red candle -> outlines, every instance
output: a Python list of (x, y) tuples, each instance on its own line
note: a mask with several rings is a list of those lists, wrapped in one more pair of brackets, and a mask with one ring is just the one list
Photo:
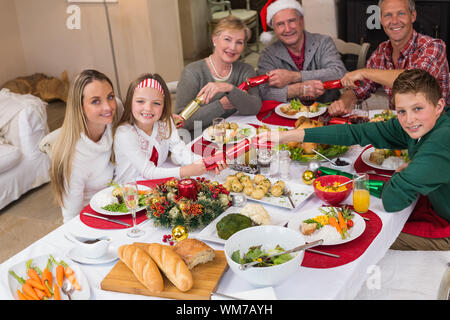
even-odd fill
[(197, 198), (197, 192), (198, 194), (197, 187), (197, 182), (193, 179), (183, 179), (178, 182), (178, 194), (183, 197), (194, 200), (194, 202)]

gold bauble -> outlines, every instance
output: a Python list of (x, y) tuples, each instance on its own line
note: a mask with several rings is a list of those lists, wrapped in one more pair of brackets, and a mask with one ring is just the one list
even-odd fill
[(151, 198), (151, 204), (155, 205), (156, 204), (160, 202), (160, 199), (155, 197), (156, 198)]
[(314, 182), (315, 178), (315, 175), (313, 171), (309, 170), (305, 170), (302, 176), (302, 179), (305, 184), (310, 185)]
[(188, 232), (187, 228), (181, 225), (177, 225), (179, 226), (175, 226), (172, 230), (172, 238), (178, 242), (188, 237)]

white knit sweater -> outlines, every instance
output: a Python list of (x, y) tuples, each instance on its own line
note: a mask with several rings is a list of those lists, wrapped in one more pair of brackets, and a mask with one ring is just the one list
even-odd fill
[[(201, 157), (191, 152), (191, 151), (181, 139), (174, 125), (171, 136), (167, 139), (163, 139), (159, 133), (160, 122), (157, 122), (154, 126), (150, 136), (136, 126), (127, 124), (119, 126), (114, 137), (114, 148), (116, 164), (115, 175), (114, 180), (118, 183), (132, 180), (153, 179), (158, 179), (170, 177), (180, 178), (180, 170), (181, 166), (188, 165)], [(171, 153), (172, 162), (180, 166), (176, 167), (166, 168), (161, 166), (168, 158), (169, 150)], [(156, 166), (150, 159), (152, 152), (154, 146), (158, 153), (158, 165)], [(142, 147), (143, 142), (148, 148)]]
[(62, 212), (64, 223), (78, 215), (83, 208), (87, 205), (94, 194), (107, 187), (107, 184), (112, 181), (114, 170), (114, 166), (110, 161), (112, 149), (112, 132), (111, 125), (108, 125), (101, 139), (97, 143), (88, 138), (85, 134), (82, 134), (76, 146), (72, 163), (72, 167), (70, 180), (70, 184), (66, 189), (66, 194), (63, 199), (64, 205)]

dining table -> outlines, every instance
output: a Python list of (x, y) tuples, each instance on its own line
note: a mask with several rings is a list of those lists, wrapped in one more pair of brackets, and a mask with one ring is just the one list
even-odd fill
[[(354, 299), (362, 287), (371, 285), (373, 278), (377, 276), (376, 271), (377, 263), (382, 259), (398, 236), (414, 207), (415, 203), (397, 212), (386, 212), (380, 198), (370, 195), (371, 221), (364, 220), (366, 224), (365, 233), (369, 232), (369, 223), (376, 223), (362, 246), (357, 248), (350, 246), (359, 239), (334, 247), (334, 252), (341, 252), (341, 258), (328, 257), (310, 252), (309, 263), (298, 266), (298, 270), (285, 281), (271, 287), (272, 297), (279, 300), (310, 300)], [(171, 228), (156, 227), (151, 219), (147, 220), (138, 225), (145, 233), (141, 238), (131, 238), (127, 236), (128, 228), (100, 229), (86, 225), (79, 215), (33, 243), (4, 262), (0, 266), (0, 299), (13, 299), (13, 293), (10, 288), (8, 271), (12, 266), (32, 258), (51, 253), (65, 257), (80, 269), (86, 277), (90, 288), (89, 300), (119, 300), (164, 299), (152, 296), (110, 291), (101, 289), (101, 282), (116, 264), (118, 260), (95, 264), (79, 263), (70, 259), (67, 254), (75, 245), (65, 235), (69, 233), (87, 237), (97, 237), (106, 236), (111, 239), (111, 247), (116, 249), (122, 245), (137, 242), (151, 243), (155, 242), (163, 244), (164, 235), (171, 234)], [(250, 292), (260, 289), (236, 276), (228, 267), (221, 278), (215, 292), (232, 297), (241, 292)], [(287, 221), (307, 210), (320, 207), (325, 204), (313, 193), (295, 209), (269, 205), (263, 205), (273, 215), (277, 215), (282, 220)], [(314, 186), (302, 183), (302, 174), (308, 167), (308, 163), (291, 161), (290, 174), (287, 184), (294, 183), (300, 184), (312, 191)], [(256, 116), (243, 116), (236, 114), (228, 118), (227, 121), (241, 124), (264, 125), (264, 118), (261, 122)], [(367, 146), (354, 145), (343, 155), (354, 162)], [(227, 175), (235, 173), (232, 169), (227, 168), (217, 175), (213, 172), (209, 172), (203, 176), (211, 180), (224, 181)], [(225, 244), (211, 241), (204, 241), (215, 250), (223, 250)], [(189, 231), (189, 238), (195, 238), (201, 233), (202, 229)], [(351, 195), (342, 203), (352, 205)], [(163, 165), (169, 167), (176, 165), (169, 160)], [(203, 137), (199, 136), (190, 142), (191, 145)], [(322, 161), (321, 166), (330, 167), (329, 163)], [(279, 127), (275, 124), (268, 124), (269, 128)], [(372, 115), (382, 110), (370, 110)], [(321, 250), (327, 251), (327, 247), (322, 245)], [(353, 166), (348, 172), (355, 173)], [(348, 252), (343, 249), (347, 244)], [(247, 198), (248, 203), (254, 200)], [(355, 249), (360, 251), (355, 255)]]

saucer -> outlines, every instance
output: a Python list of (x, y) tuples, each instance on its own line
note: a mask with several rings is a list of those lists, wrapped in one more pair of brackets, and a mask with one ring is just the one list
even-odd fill
[(96, 259), (89, 258), (85, 257), (79, 253), (79, 251), (77, 247), (72, 247), (67, 254), (68, 257), (77, 262), (84, 264), (105, 264), (114, 261), (118, 259), (118, 255), (117, 254), (116, 249), (110, 246), (107, 252), (102, 256)]

